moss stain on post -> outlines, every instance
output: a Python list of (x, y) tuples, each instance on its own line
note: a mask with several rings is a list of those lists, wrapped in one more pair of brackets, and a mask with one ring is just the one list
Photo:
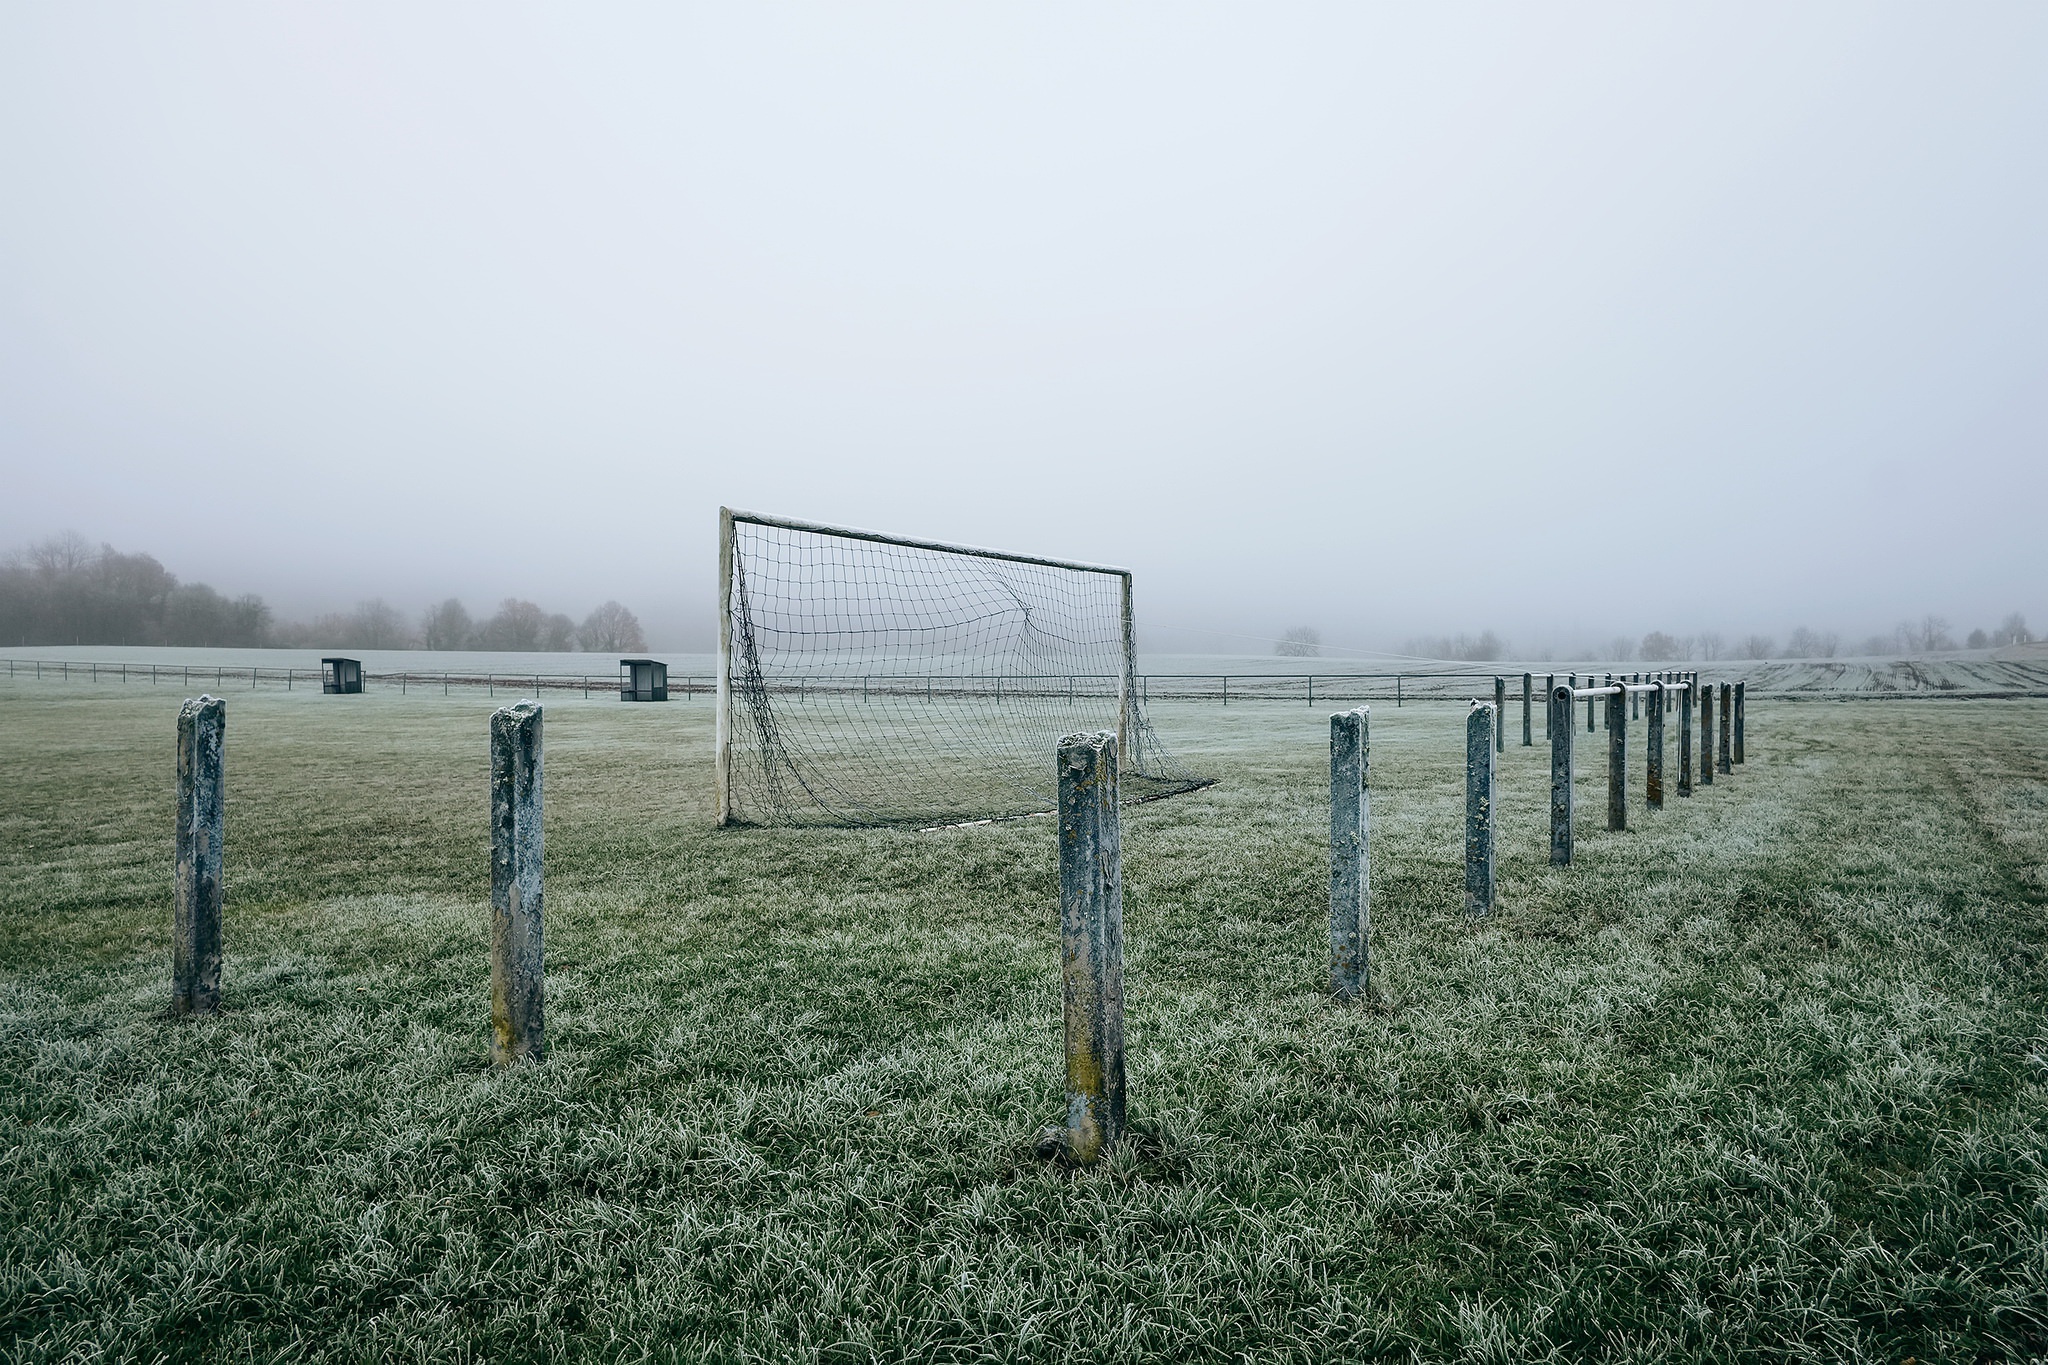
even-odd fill
[(492, 1057), (497, 1066), (544, 1058), (543, 843), (542, 818), (543, 766), (542, 707), (528, 701), (495, 711), (490, 718), (491, 755)]
[(1338, 1001), (1350, 1001), (1367, 991), (1370, 980), (1370, 915), (1369, 708), (1362, 707), (1331, 716), (1330, 903), (1331, 992)]
[(1070, 1158), (1084, 1164), (1094, 1162), (1123, 1137), (1126, 1116), (1118, 744), (1112, 732), (1067, 735), (1058, 746), (1061, 945), (1068, 1097), (1065, 1145)]
[(213, 1013), (219, 1008), (222, 967), (221, 926), (223, 899), (225, 702), (204, 694), (183, 704), (178, 715), (176, 842), (173, 938), (173, 1012), (180, 1015)]

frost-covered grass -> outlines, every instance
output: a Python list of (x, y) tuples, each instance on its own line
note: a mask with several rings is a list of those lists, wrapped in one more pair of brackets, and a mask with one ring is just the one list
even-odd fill
[(1609, 836), (1589, 779), (1579, 865), (1561, 874), (1544, 864), (1544, 748), (1505, 754), (1500, 914), (1478, 928), (1461, 920), (1462, 715), (1452, 707), (1374, 708), (1376, 1004), (1347, 1010), (1325, 1003), (1326, 718), (1304, 706), (1159, 708), (1163, 736), (1222, 785), (1128, 813), (1126, 901), (1134, 1142), (1103, 1167), (1079, 1174), (1038, 1160), (1030, 1138), (1061, 1109), (1053, 841), (1045, 819), (932, 833), (708, 828), (704, 707), (547, 702), (549, 1062), (499, 1075), (486, 1064), (485, 698), (231, 696), (226, 1014), (200, 1023), (166, 1018), (173, 694), (0, 685), (0, 1354), (7, 1358), (858, 1359), (2024, 1359), (2048, 1352), (2048, 703), (1752, 704), (1750, 762), (1732, 779)]

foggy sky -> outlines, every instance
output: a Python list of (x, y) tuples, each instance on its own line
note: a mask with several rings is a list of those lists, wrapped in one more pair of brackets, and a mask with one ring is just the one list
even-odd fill
[(0, 28), (0, 548), (71, 528), (298, 616), (380, 594), (405, 607), (515, 593), (576, 615), (617, 596), (673, 648), (708, 638), (718, 504), (1134, 567), (1141, 622), (1265, 636), (1308, 622), (1335, 643), (1390, 648), (1409, 633), (1496, 629), (1516, 642), (1810, 625), (1856, 636), (1932, 611), (1966, 630), (2018, 609), (2048, 626), (2048, 6), (1831, 5), (1008, 6), (7, 5)]

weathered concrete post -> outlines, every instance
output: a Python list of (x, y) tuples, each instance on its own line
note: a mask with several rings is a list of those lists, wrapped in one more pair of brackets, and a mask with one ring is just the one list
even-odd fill
[(1722, 774), (1732, 774), (1732, 698), (1733, 692), (1731, 684), (1724, 683), (1720, 685), (1717, 769)]
[(1548, 703), (1548, 725), (1552, 750), (1550, 806), (1551, 816), (1550, 862), (1556, 866), (1569, 865), (1573, 858), (1573, 744), (1575, 731), (1573, 690), (1569, 685), (1552, 688)]
[(1712, 685), (1699, 686), (1700, 710), (1699, 781), (1700, 785), (1711, 785), (1713, 781), (1714, 707), (1714, 690)]
[(1069, 1156), (1083, 1164), (1095, 1161), (1124, 1135), (1126, 1109), (1123, 1016), (1123, 966), (1118, 748), (1115, 736), (1107, 731), (1065, 736), (1058, 748), (1061, 931), (1068, 1107), (1065, 1139)]
[(1692, 751), (1693, 702), (1692, 689), (1689, 684), (1681, 683), (1676, 686), (1679, 721), (1678, 754), (1678, 793), (1680, 797), (1689, 797), (1693, 792)]
[(538, 1061), (544, 1057), (543, 846), (542, 815), (543, 773), (542, 707), (535, 703), (522, 702), (493, 712), (490, 718), (491, 756), (492, 1060), (502, 1067), (523, 1059)]
[[(1630, 708), (1630, 719), (1641, 719), (1641, 702), (1642, 694), (1638, 692), (1630, 692), (1628, 696)], [(1643, 675), (1639, 673), (1628, 675), (1627, 681), (1632, 684), (1637, 684), (1641, 683)]]
[(1554, 673), (1546, 675), (1546, 686), (1544, 690), (1545, 702), (1545, 738), (1547, 742), (1550, 738), (1553, 721), (1553, 696), (1556, 690), (1557, 684), (1556, 675)]
[(1331, 991), (1338, 1001), (1355, 999), (1369, 987), (1370, 966), (1369, 708), (1362, 707), (1331, 716), (1330, 906)]
[(1733, 762), (1738, 765), (1744, 763), (1744, 729), (1745, 709), (1744, 700), (1745, 684), (1739, 681), (1734, 684), (1733, 729)]
[(1498, 708), (1474, 699), (1468, 715), (1467, 740), (1466, 883), (1466, 912), (1475, 917), (1491, 914), (1495, 897), (1495, 846), (1493, 798), (1498, 732)]
[(1523, 747), (1533, 747), (1533, 677), (1531, 673), (1525, 672), (1522, 679)]
[(1506, 685), (1504, 677), (1496, 676), (1494, 680), (1494, 703), (1496, 719), (1495, 729), (1495, 744), (1497, 753), (1504, 752), (1505, 738), (1504, 724), (1506, 699)]
[(1618, 688), (1607, 695), (1607, 720), (1609, 735), (1609, 797), (1608, 828), (1612, 831), (1621, 831), (1627, 828), (1627, 805), (1626, 792), (1627, 694)]
[[(1590, 735), (1595, 729), (1594, 716), (1594, 710), (1596, 702), (1594, 697), (1588, 695), (1587, 702), (1587, 731)], [(1598, 685), (1594, 679), (1589, 678), (1587, 686), (1591, 688)], [(1610, 686), (1613, 680), (1610, 674), (1607, 681)]]
[(176, 859), (173, 932), (173, 1014), (211, 1014), (219, 1008), (222, 965), (221, 928), (223, 898), (225, 700), (204, 695), (184, 703), (178, 715), (177, 760)]
[(1653, 683), (1646, 708), (1648, 719), (1646, 734), (1646, 807), (1654, 811), (1663, 807), (1664, 776), (1663, 748), (1665, 685), (1659, 681)]

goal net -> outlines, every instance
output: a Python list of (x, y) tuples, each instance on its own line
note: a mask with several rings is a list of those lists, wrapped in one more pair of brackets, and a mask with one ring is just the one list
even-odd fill
[(1132, 648), (1129, 573), (1123, 571), (725, 511), (721, 513), (722, 610), (717, 793), (720, 822), (840, 824), (932, 824), (1016, 816), (1056, 807), (1056, 741), (1068, 733), (1108, 729), (1119, 733), (1121, 797), (1129, 804), (1208, 785), (1164, 750), (1146, 719)]

